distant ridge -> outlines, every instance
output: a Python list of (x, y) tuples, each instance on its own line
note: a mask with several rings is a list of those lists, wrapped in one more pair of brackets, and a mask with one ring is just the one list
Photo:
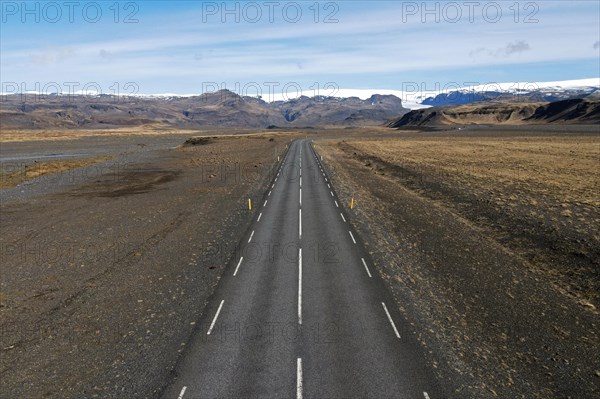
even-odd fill
[(310, 98), (304, 96), (288, 101), (266, 102), (256, 97), (242, 97), (226, 89), (217, 92), (188, 97), (162, 97), (91, 95), (59, 95), (19, 94), (0, 96), (0, 126), (4, 129), (112, 128), (151, 125), (157, 127), (188, 128), (211, 127), (240, 127), (263, 128), (276, 126), (283, 127), (331, 126), (366, 126), (383, 125), (391, 119), (410, 111), (403, 107), (400, 99), (390, 95), (374, 95), (365, 101), (355, 97), (342, 98), (319, 96)]
[(438, 127), (452, 125), (468, 125), (499, 124), (512, 125), (558, 123), (581, 124), (600, 124), (600, 98), (591, 98), (589, 99), (571, 99), (548, 103), (477, 103), (465, 105), (436, 107), (412, 111), (391, 121), (388, 126), (394, 128), (417, 127)]
[[(313, 90), (283, 93), (274, 92), (272, 96), (264, 95), (260, 99), (269, 103), (295, 100), (303, 96), (308, 98), (319, 97), (348, 98), (355, 97), (366, 101), (374, 95), (391, 95), (401, 99), (404, 107), (410, 109), (420, 109), (432, 106), (459, 105), (482, 101), (516, 102), (514, 101), (549, 102), (572, 98), (583, 98), (600, 94), (600, 77), (583, 79), (545, 82), (492, 82), (461, 87), (457, 84), (446, 82), (440, 82), (436, 87), (417, 82), (406, 82), (401, 85), (403, 89), (360, 89), (334, 88), (317, 92)], [(132, 94), (131, 97), (168, 100), (197, 97), (202, 94), (160, 93), (156, 94)], [(94, 93), (85, 93), (77, 92), (73, 94), (89, 95)], [(41, 94), (34, 91), (28, 91), (27, 94)], [(60, 93), (57, 95), (70, 95), (67, 93)]]

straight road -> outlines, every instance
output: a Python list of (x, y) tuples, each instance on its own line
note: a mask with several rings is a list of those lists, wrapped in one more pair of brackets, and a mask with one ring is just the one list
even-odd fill
[(163, 392), (162, 399), (239, 398), (393, 398), (433, 399), (442, 398), (442, 392), (425, 361), (422, 349), (407, 331), (405, 324), (360, 242), (324, 168), (308, 140), (299, 140), (292, 143), (258, 211), (254, 222), (239, 252), (228, 267), (191, 342), (187, 346), (171, 383)]

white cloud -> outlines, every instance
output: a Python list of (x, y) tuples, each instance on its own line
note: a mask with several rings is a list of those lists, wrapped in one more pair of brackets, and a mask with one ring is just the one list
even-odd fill
[(28, 53), (28, 59), (35, 64), (39, 66), (45, 67), (49, 65), (63, 62), (75, 56), (76, 50), (72, 47), (48, 47), (34, 52)]
[(509, 57), (514, 54), (519, 54), (531, 50), (531, 46), (527, 42), (522, 40), (519, 40), (514, 42), (506, 44), (505, 46), (495, 49), (489, 49), (481, 47), (477, 49), (470, 52), (469, 56), (473, 58), (483, 55), (490, 57), (499, 58), (505, 58)]
[[(370, 77), (380, 74), (397, 74), (407, 72), (494, 66), (500, 67), (507, 64), (581, 60), (590, 58), (589, 37), (598, 37), (598, 26), (594, 15), (561, 9), (554, 4), (548, 13), (540, 15), (538, 24), (515, 24), (512, 18), (504, 18), (500, 23), (490, 24), (479, 18), (474, 23), (444, 24), (422, 24), (415, 18), (404, 24), (395, 11), (399, 6), (385, 1), (386, 9), (366, 9), (358, 13), (339, 16), (340, 22), (336, 24), (316, 24), (309, 22), (294, 24), (202, 24), (196, 14), (172, 14), (135, 27), (130, 35), (122, 35), (118, 28), (97, 39), (91, 35), (70, 42), (68, 47), (39, 48), (39, 37), (32, 35), (27, 40), (21, 37), (12, 42), (3, 34), (1, 65), (4, 81), (80, 80), (150, 80), (160, 78), (161, 82), (204, 81), (237, 81), (268, 80), (291, 81), (308, 77), (340, 77), (345, 76)], [(97, 62), (99, 58), (109, 62)]]

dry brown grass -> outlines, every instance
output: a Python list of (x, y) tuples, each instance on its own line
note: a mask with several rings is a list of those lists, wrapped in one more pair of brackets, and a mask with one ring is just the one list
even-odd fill
[(163, 129), (159, 126), (141, 126), (139, 127), (112, 129), (75, 129), (71, 130), (67, 129), (53, 130), (46, 129), (38, 130), (16, 130), (2, 129), (0, 136), (0, 142), (15, 142), (38, 141), (72, 140), (86, 137), (101, 136), (139, 136), (148, 135), (171, 134), (183, 133), (185, 132), (173, 129)]
[(0, 189), (10, 188), (15, 187), (23, 182), (37, 178), (45, 175), (61, 173), (74, 169), (88, 166), (102, 162), (105, 162), (113, 157), (104, 156), (102, 157), (98, 157), (70, 160), (62, 160), (42, 162), (32, 164), (15, 171), (9, 171), (0, 170)]
[(519, 186), (522, 190), (533, 196), (551, 197), (562, 202), (569, 202), (600, 206), (599, 188), (600, 184), (600, 142), (596, 137), (543, 137), (539, 138), (476, 138), (438, 138), (359, 140), (351, 140), (347, 142), (366, 153), (375, 155), (389, 162), (438, 173), (474, 188), (491, 188), (507, 184)]

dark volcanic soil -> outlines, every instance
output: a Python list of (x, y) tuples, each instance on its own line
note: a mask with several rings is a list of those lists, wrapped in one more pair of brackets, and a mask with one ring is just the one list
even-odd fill
[[(596, 226), (600, 218), (596, 164), (599, 154), (598, 139), (570, 137), (574, 144), (555, 137), (528, 139), (526, 129), (516, 138), (513, 131), (504, 135), (500, 130), (471, 131), (464, 142), (450, 134), (412, 134), (411, 138), (359, 140), (329, 140), (315, 143), (317, 151), (323, 155), (339, 194), (348, 204), (353, 196), (358, 206), (350, 212), (372, 255), (378, 270), (392, 291), (401, 310), (420, 333), (419, 338), (430, 351), (430, 361), (456, 398), (597, 398), (600, 394), (600, 320), (598, 304), (600, 238)], [(530, 162), (541, 167), (535, 173), (515, 174), (512, 168), (521, 162)]]
[(0, 358), (1, 398), (150, 398), (163, 387), (221, 274), (235, 252), (236, 246), (254, 214), (246, 209), (247, 198), (261, 196), (271, 177), (270, 172), (289, 139), (274, 136), (273, 142), (267, 137), (232, 137), (215, 139), (207, 145), (182, 147), (175, 149), (144, 149), (144, 157), (128, 159), (126, 169), (60, 187), (47, 195), (16, 196), (14, 200), (3, 200), (1, 207), (0, 239), (2, 264), (0, 284)]

